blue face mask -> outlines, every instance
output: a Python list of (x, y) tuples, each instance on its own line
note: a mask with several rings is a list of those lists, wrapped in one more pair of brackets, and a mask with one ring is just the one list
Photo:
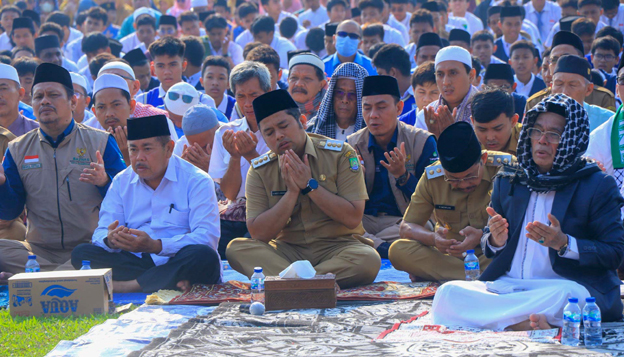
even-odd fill
[(350, 57), (356, 54), (358, 47), (359, 43), (359, 39), (351, 39), (348, 37), (344, 37), (336, 36), (336, 51), (342, 56), (346, 57)]

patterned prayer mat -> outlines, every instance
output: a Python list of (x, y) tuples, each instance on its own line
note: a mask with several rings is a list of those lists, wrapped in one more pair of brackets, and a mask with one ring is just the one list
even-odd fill
[(262, 356), (476, 356), (606, 356), (610, 355), (624, 356), (624, 324), (605, 324), (605, 343), (600, 350), (588, 350), (582, 347), (576, 348), (561, 345), (546, 334), (540, 341), (547, 340), (553, 343), (542, 343), (520, 336), (497, 338), (478, 338), (478, 333), (473, 331), (470, 337), (466, 332), (463, 338), (453, 337), (445, 339), (430, 333), (402, 340), (396, 335), (392, 335), (390, 331), (398, 331), (402, 321), (415, 321), (414, 316), (426, 316), (432, 301), (416, 300), (400, 300), (391, 302), (341, 302), (338, 307), (330, 309), (313, 309), (270, 312), (261, 316), (254, 316), (239, 311), (240, 303), (222, 303), (211, 315), (195, 317), (170, 333), (168, 337), (156, 339), (141, 351), (133, 352), (130, 356), (160, 357), (171, 356), (239, 356), (243, 357)]
[[(434, 296), (439, 284), (429, 282), (409, 283), (387, 282), (380, 282), (361, 287), (342, 290), (337, 294), (338, 301), (381, 301), (411, 299), (422, 299)], [(224, 302), (250, 302), (250, 284), (237, 281), (230, 281), (224, 284), (206, 285), (194, 285), (189, 292), (173, 298), (169, 303), (174, 305), (178, 304), (205, 305), (218, 304)]]

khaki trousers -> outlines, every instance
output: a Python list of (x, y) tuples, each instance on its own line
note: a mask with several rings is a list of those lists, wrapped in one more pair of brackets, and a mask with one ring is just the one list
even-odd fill
[(0, 228), (0, 239), (4, 239), (21, 241), (25, 241), (26, 231), (26, 227), (23, 222), (22, 218), (18, 218), (8, 223), (6, 228)]
[(5, 272), (9, 272), (15, 274), (24, 272), (26, 263), (30, 254), (35, 254), (37, 257), (37, 261), (40, 265), (41, 271), (64, 270), (75, 270), (71, 264), (71, 254), (72, 250), (68, 249), (62, 250), (47, 249), (38, 245), (30, 244), (28, 242), (3, 239), (0, 239), (0, 271)]
[(295, 245), (280, 241), (273, 240), (269, 243), (249, 238), (237, 238), (228, 245), (226, 252), (230, 266), (237, 271), (249, 277), (254, 273), (254, 267), (262, 267), (265, 276), (276, 276), (293, 262), (300, 260), (309, 260), (318, 274), (334, 273), (338, 284), (342, 289), (372, 283), (378, 274), (381, 264), (381, 260), (375, 249), (358, 241), (335, 239), (338, 241), (319, 241), (306, 245)]
[[(465, 280), (465, 275), (463, 259), (461, 259), (442, 253), (434, 247), (427, 246), (415, 240), (407, 239), (400, 239), (391, 245), (388, 255), (393, 266), (398, 270), (405, 271), (414, 276), (415, 278), (427, 281)], [(483, 272), (491, 261), (482, 254), (480, 247), (476, 247), (475, 253), (479, 259), (481, 272)]]
[(381, 244), (385, 242), (392, 243), (400, 238), (399, 230), (402, 217), (392, 216), (382, 216), (364, 215), (362, 222), (364, 228), (366, 232), (363, 236), (372, 240), (376, 249)]

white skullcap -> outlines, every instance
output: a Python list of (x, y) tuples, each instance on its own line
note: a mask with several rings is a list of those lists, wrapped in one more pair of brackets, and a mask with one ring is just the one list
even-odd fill
[(439, 63), (446, 61), (457, 61), (465, 64), (472, 69), (472, 59), (470, 53), (465, 49), (461, 47), (457, 46), (448, 46), (443, 48), (436, 54), (435, 61), (435, 67), (437, 67)]
[(95, 80), (94, 84), (93, 95), (94, 97), (100, 90), (108, 88), (117, 88), (122, 90), (130, 94), (130, 92), (126, 81), (121, 77), (117, 75), (113, 74), (102, 74)]
[(128, 65), (122, 62), (118, 61), (112, 61), (107, 63), (99, 70), (98, 75), (99, 76), (105, 71), (111, 69), (118, 69), (123, 71), (127, 73), (133, 80), (137, 80), (136, 79), (133, 69)]
[(138, 17), (144, 14), (147, 14), (155, 18), (155, 16), (151, 10), (152, 9), (150, 9), (146, 7), (142, 7), (140, 8), (135, 10), (133, 14), (133, 21), (136, 21)]
[(87, 89), (86, 79), (80, 74), (74, 72), (70, 72), (71, 80), (72, 80), (72, 84), (75, 84), (81, 86), (85, 91), (85, 92), (89, 91)]
[[(166, 109), (174, 114), (178, 115), (183, 116), (188, 109), (194, 106), (199, 103), (199, 93), (194, 86), (186, 82), (179, 82), (171, 87), (167, 92), (165, 96), (164, 101)], [(193, 99), (188, 103), (184, 102), (183, 96), (189, 96)], [(171, 99), (170, 97), (170, 93), (177, 93), (177, 99)]]
[(9, 79), (14, 81), (20, 84), (18, 73), (14, 67), (6, 64), (0, 63), (0, 79)]
[(191, 8), (200, 7), (207, 7), (208, 5), (208, 1), (206, 0), (192, 0), (191, 3)]
[(324, 62), (317, 55), (310, 53), (305, 53), (296, 55), (290, 59), (289, 66), (289, 70), (293, 68), (293, 66), (300, 64), (308, 64), (320, 69), (324, 73), (325, 69)]

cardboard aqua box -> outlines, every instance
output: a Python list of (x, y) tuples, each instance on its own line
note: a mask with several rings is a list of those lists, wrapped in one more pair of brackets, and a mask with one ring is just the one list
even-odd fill
[(112, 269), (94, 269), (92, 270), (62, 271), (17, 274), (9, 279), (9, 307), (11, 316), (57, 316), (103, 314), (108, 313), (109, 307), (109, 300), (112, 300)]

